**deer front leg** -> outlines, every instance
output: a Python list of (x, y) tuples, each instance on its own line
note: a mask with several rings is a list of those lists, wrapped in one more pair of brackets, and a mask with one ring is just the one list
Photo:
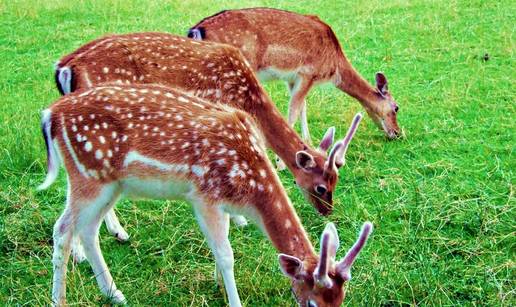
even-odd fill
[[(301, 122), (302, 136), (305, 142), (307, 142), (310, 146), (311, 142), (310, 135), (308, 129), (307, 119), (306, 112), (306, 103), (305, 98), (308, 92), (313, 84), (313, 82), (310, 78), (299, 76), (295, 82), (287, 82), (288, 87), (291, 97), (289, 104), (288, 118), (288, 122), (289, 126), (294, 127), (298, 117), (301, 113)], [(285, 163), (276, 155), (276, 166), (279, 172), (287, 168)]]
[(207, 205), (202, 202), (193, 202), (196, 215), (201, 230), (204, 234), (213, 253), (216, 261), (216, 268), (221, 272), (229, 302), (230, 307), (240, 307), (241, 303), (238, 293), (234, 276), (234, 258), (232, 249), (228, 238), (229, 230), (229, 215), (221, 210), (221, 208), (211, 205)]
[(302, 77), (300, 76), (295, 83), (289, 83), (289, 88), (291, 95), (291, 99), (289, 105), (288, 123), (292, 128), (301, 114), (301, 124), (302, 136), (305, 142), (311, 144), (310, 134), (309, 133), (307, 120), (306, 107), (306, 103), (305, 98), (313, 84), (312, 78), (307, 77)]
[(303, 101), (303, 106), (301, 112), (301, 131), (303, 140), (309, 144), (310, 145), (312, 144), (307, 121), (307, 107), (306, 100)]
[(114, 210), (114, 208), (111, 208), (106, 214), (104, 218), (105, 223), (109, 233), (113, 235), (116, 239), (122, 242), (126, 242), (129, 238), (128, 234), (121, 225), (118, 219)]

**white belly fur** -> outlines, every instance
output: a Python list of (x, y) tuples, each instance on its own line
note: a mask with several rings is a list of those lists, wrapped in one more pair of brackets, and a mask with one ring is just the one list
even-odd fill
[(136, 177), (129, 177), (121, 181), (122, 191), (124, 197), (135, 199), (147, 198), (150, 199), (186, 199), (189, 193), (191, 193), (194, 188), (193, 183), (186, 181), (182, 181), (170, 179), (144, 179)]
[(281, 80), (288, 82), (294, 82), (296, 81), (298, 72), (296, 71), (285, 71), (279, 70), (273, 67), (267, 67), (267, 68), (260, 70), (257, 74), (260, 81)]

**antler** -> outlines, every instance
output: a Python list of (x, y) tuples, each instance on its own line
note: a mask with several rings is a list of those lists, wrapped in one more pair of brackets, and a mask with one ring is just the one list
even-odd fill
[(328, 128), (319, 145), (319, 149), (324, 150), (322, 151), (327, 151), (333, 143), (335, 132), (335, 127), (331, 126), (333, 127)]
[(361, 231), (357, 240), (353, 246), (349, 249), (346, 255), (336, 266), (336, 270), (344, 280), (351, 280), (351, 275), (350, 271), (351, 267), (362, 249), (367, 241), (368, 238), (373, 230), (373, 226), (371, 222), (365, 222), (362, 227)]
[(325, 229), (321, 238), (321, 247), (319, 263), (317, 267), (314, 272), (314, 276), (316, 283), (322, 287), (326, 287), (328, 288), (332, 286), (332, 282), (328, 275), (328, 269), (332, 263), (334, 261), (339, 244), (339, 240), (338, 236), (337, 231), (333, 223), (328, 223), (325, 228)]
[[(332, 162), (334, 161), (336, 167), (339, 168), (345, 164), (345, 155), (350, 142), (354, 136), (363, 117), (361, 113), (357, 113), (354, 118), (352, 122), (344, 139), (336, 143), (332, 149), (330, 156), (328, 160)], [(328, 163), (329, 168), (333, 166), (332, 163)]]

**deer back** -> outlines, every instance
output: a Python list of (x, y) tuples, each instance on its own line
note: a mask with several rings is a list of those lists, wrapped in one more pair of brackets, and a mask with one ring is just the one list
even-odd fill
[(213, 201), (226, 200), (230, 203), (239, 204), (250, 201), (256, 194), (275, 189), (275, 181), (265, 180), (274, 174), (265, 154), (264, 148), (253, 122), (243, 112), (223, 106), (217, 106), (183, 92), (156, 85), (136, 85), (107, 85), (73, 93), (62, 98), (51, 106), (51, 137), (57, 139), (67, 170), (90, 180), (103, 183), (122, 181), (130, 177), (166, 180), (174, 179), (189, 182), (205, 197)]

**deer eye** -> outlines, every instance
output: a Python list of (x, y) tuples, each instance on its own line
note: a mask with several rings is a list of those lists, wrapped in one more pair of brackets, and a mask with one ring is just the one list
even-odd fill
[(397, 113), (399, 109), (400, 108), (396, 105), (394, 109), (395, 113)]
[(317, 185), (315, 188), (316, 193), (320, 195), (322, 195), (326, 193), (327, 192), (327, 188), (323, 185)]

